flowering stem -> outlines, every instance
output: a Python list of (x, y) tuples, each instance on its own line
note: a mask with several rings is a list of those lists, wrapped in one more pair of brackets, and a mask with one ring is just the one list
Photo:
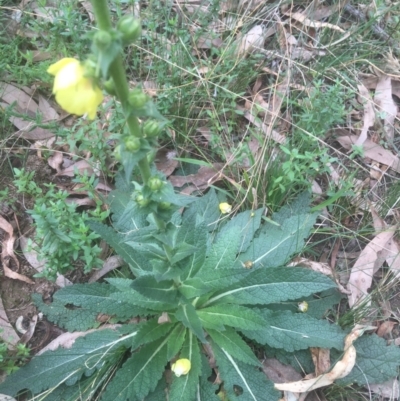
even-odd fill
[[(121, 103), (127, 119), (127, 125), (132, 136), (139, 137), (140, 138), (142, 136), (138, 119), (130, 113), (130, 107), (128, 101), (129, 91), (129, 87), (123, 62), (122, 56), (119, 54), (109, 67), (109, 73), (114, 82), (114, 85), (117, 97)], [(91, 0), (98, 28), (105, 31), (111, 31), (112, 27), (111, 19), (107, 0)], [(144, 185), (146, 184), (151, 176), (151, 172), (150, 165), (146, 157), (138, 162), (138, 165)], [(160, 219), (156, 213), (154, 213), (154, 220), (158, 228), (161, 230), (165, 230), (165, 225), (164, 221)]]
[[(139, 123), (137, 117), (131, 115), (128, 101), (129, 89), (122, 58), (119, 54), (110, 66), (109, 73), (113, 80), (117, 96), (121, 103), (126, 116), (127, 116), (127, 124), (131, 134), (136, 137), (141, 137), (141, 132)], [(112, 29), (112, 25), (108, 5), (107, 0), (91, 0), (98, 27), (100, 30), (109, 31)], [(145, 156), (138, 164), (141, 174), (143, 182), (146, 184), (151, 175), (150, 166), (146, 157)]]

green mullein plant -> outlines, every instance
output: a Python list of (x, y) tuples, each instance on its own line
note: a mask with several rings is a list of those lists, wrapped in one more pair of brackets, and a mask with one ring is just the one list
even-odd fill
[[(56, 77), (54, 91), (57, 99), (68, 111), (94, 118), (101, 95), (98, 87), (106, 80), (108, 90), (115, 92), (125, 112), (127, 129), (122, 133), (115, 153), (124, 168), (116, 178), (116, 188), (109, 197), (112, 226), (93, 221), (89, 222), (91, 229), (103, 238), (129, 266), (132, 278), (107, 278), (104, 283), (76, 284), (55, 292), (52, 304), (45, 304), (37, 293), (32, 299), (50, 321), (71, 332), (77, 331), (75, 341), (55, 350), (43, 352), (0, 385), (0, 393), (12, 396), (25, 393), (33, 400), (95, 400), (110, 401), (203, 400), (276, 401), (282, 396), (262, 371), (261, 357), (266, 353), (285, 361), (301, 360), (307, 365), (307, 348), (312, 347), (334, 348), (339, 360), (346, 332), (321, 317), (341, 298), (332, 279), (307, 269), (286, 266), (291, 256), (300, 252), (318, 216), (310, 211), (310, 194), (302, 193), (290, 206), (286, 205), (265, 222), (265, 208), (245, 211), (230, 217), (231, 205), (220, 201), (214, 189), (199, 199), (175, 194), (172, 186), (155, 168), (152, 161), (157, 135), (165, 122), (151, 101), (138, 90), (129, 93), (120, 51), (124, 45), (138, 37), (139, 22), (127, 16), (112, 29), (106, 0), (92, 0), (100, 31), (94, 37), (93, 55), (85, 64), (65, 59), (49, 69)], [(370, 343), (363, 341), (363, 350), (374, 349), (384, 362), (379, 379), (394, 376), (399, 353), (395, 347), (385, 347), (377, 337)], [(368, 351), (360, 358), (361, 372), (355, 372), (349, 380), (360, 383), (371, 381), (374, 370), (366, 364)], [(73, 93), (81, 93), (86, 102), (73, 102)], [(105, 315), (108, 324), (101, 326)]]

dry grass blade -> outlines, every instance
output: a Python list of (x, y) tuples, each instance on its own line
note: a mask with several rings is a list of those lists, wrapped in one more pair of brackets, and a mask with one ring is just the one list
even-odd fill
[(364, 85), (360, 84), (358, 88), (361, 99), (364, 106), (363, 125), (361, 132), (355, 144), (356, 145), (362, 145), (367, 139), (368, 135), (368, 129), (374, 125), (375, 119), (375, 114), (373, 106), (373, 102), (370, 95), (368, 89)]

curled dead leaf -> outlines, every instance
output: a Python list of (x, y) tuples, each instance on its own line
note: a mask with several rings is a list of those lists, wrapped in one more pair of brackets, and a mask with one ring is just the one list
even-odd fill
[(356, 362), (356, 349), (352, 344), (358, 337), (362, 335), (364, 330), (361, 328), (356, 326), (345, 338), (344, 354), (341, 360), (338, 361), (330, 372), (318, 376), (312, 379), (308, 379), (290, 383), (275, 383), (275, 389), (283, 391), (289, 391), (297, 393), (303, 393), (332, 384), (336, 380), (347, 376), (352, 370)]

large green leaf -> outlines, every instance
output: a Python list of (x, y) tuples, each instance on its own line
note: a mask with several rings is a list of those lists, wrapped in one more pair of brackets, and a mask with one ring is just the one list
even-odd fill
[(250, 210), (246, 211), (240, 213), (235, 216), (224, 225), (219, 232), (216, 237), (216, 243), (221, 238), (223, 238), (227, 236), (230, 237), (232, 232), (236, 232), (240, 233), (238, 245), (235, 254), (239, 252), (245, 252), (249, 246), (254, 236), (255, 232), (259, 229), (261, 221), (261, 217), (264, 211), (264, 207), (254, 211)]
[(331, 324), (328, 321), (315, 319), (302, 313), (294, 313), (287, 311), (273, 312), (266, 309), (257, 310), (263, 318), (265, 322), (263, 329), (259, 330), (242, 330), (243, 334), (261, 344), (267, 344), (271, 347), (276, 348), (281, 348), (290, 352), (311, 347), (332, 348), (343, 349), (345, 333), (341, 330), (339, 326)]
[(47, 304), (43, 302), (39, 294), (34, 294), (33, 299), (38, 308), (46, 315), (47, 319), (70, 331), (83, 331), (91, 328), (96, 327), (100, 324), (96, 319), (98, 314), (107, 314), (119, 321), (128, 319), (135, 316), (148, 314), (147, 310), (139, 306), (133, 307), (130, 303), (123, 301), (119, 296), (118, 300), (112, 297), (113, 293), (118, 292), (115, 288), (107, 284), (94, 283), (92, 284), (77, 284), (65, 287), (55, 293), (51, 304)]
[(175, 316), (178, 320), (182, 322), (184, 326), (188, 328), (199, 338), (202, 343), (205, 343), (206, 341), (204, 334), (202, 325), (198, 315), (195, 309), (192, 304), (188, 303), (189, 304), (180, 304), (176, 312)]
[(254, 267), (273, 267), (282, 266), (295, 254), (300, 252), (304, 246), (304, 239), (307, 238), (317, 218), (317, 214), (303, 214), (293, 216), (282, 222), (281, 226), (277, 226), (271, 223), (267, 223), (262, 229), (258, 237), (253, 240), (247, 251), (240, 255), (239, 260), (244, 261), (250, 260), (254, 263)]
[(167, 359), (170, 360), (176, 356), (180, 350), (183, 344), (188, 331), (183, 325), (179, 324), (177, 325), (176, 325), (172, 331), (168, 341), (167, 347), (168, 351), (167, 352)]
[(172, 280), (158, 281), (153, 276), (148, 275), (142, 276), (134, 280), (132, 284), (132, 288), (149, 299), (161, 302), (171, 303), (175, 300), (177, 295), (177, 291)]
[(169, 397), (170, 400), (179, 401), (191, 401), (195, 400), (197, 387), (198, 387), (199, 377), (201, 373), (202, 366), (201, 365), (201, 356), (197, 338), (190, 331), (187, 336), (179, 357), (189, 359), (191, 362), (191, 368), (188, 374), (179, 377), (175, 377), (171, 386)]
[(229, 399), (241, 401), (277, 401), (280, 397), (280, 393), (274, 389), (274, 384), (266, 378), (265, 374), (261, 372), (257, 367), (245, 364), (235, 359), (230, 354), (214, 344), (213, 349), (220, 375), (220, 377), (223, 381), (223, 387)]
[[(343, 385), (348, 385), (352, 383), (356, 383), (360, 385), (364, 385), (382, 383), (398, 375), (398, 367), (400, 363), (400, 351), (399, 347), (392, 345), (388, 346), (385, 340), (375, 335), (365, 335), (354, 343), (357, 352), (356, 365), (347, 377), (338, 380), (336, 384)], [(336, 354), (336, 358), (340, 359), (341, 355)]]
[(215, 228), (217, 223), (220, 216), (219, 206), (219, 202), (214, 189), (212, 187), (205, 196), (196, 199), (186, 210), (183, 216), (183, 220), (191, 218), (194, 214), (200, 216), (208, 228), (208, 231), (213, 231)]
[(200, 309), (196, 312), (206, 328), (209, 322), (212, 329), (218, 324), (244, 329), (256, 330), (264, 328), (265, 322), (261, 314), (249, 308), (237, 305), (223, 304)]
[(123, 235), (116, 233), (112, 228), (98, 222), (91, 221), (89, 224), (90, 228), (100, 235), (103, 240), (115, 250), (117, 254), (123, 258), (126, 263), (128, 263), (132, 271), (136, 275), (140, 275), (147, 272), (151, 271), (152, 267), (149, 261), (143, 254), (138, 251), (134, 251), (131, 247), (124, 243), (126, 239)]
[(173, 329), (174, 325), (173, 323), (166, 323), (168, 322), (162, 324), (158, 323), (158, 316), (149, 320), (143, 324), (138, 328), (137, 333), (132, 340), (132, 348), (137, 348), (143, 344), (149, 343), (159, 339), (160, 338), (164, 337)]
[(60, 348), (54, 351), (48, 351), (40, 355), (33, 358), (29, 363), (7, 378), (0, 386), (0, 393), (6, 394), (14, 396), (21, 390), (28, 389), (36, 394), (42, 391), (65, 383), (69, 385), (75, 384), (83, 375), (89, 376), (102, 367), (102, 362), (106, 362), (110, 359), (114, 360), (125, 350), (120, 348), (136, 333), (132, 333), (122, 338), (117, 331), (109, 330), (99, 330), (82, 337), (78, 338), (70, 349)]
[(307, 269), (282, 267), (283, 268), (262, 268), (254, 270), (241, 281), (211, 298), (207, 303), (218, 302), (224, 302), (242, 304), (266, 304), (279, 302), (292, 299), (297, 299), (314, 293), (323, 291), (336, 286), (334, 282), (329, 278), (323, 275)]
[(165, 368), (167, 351), (167, 337), (144, 346), (137, 352), (132, 355), (117, 372), (115, 376), (108, 385), (104, 394), (101, 401), (115, 401), (140, 400), (154, 390), (158, 382), (161, 378)]
[(224, 331), (218, 331), (210, 329), (206, 330), (214, 342), (226, 351), (237, 359), (243, 362), (251, 365), (260, 366), (260, 363), (249, 346), (235, 330), (227, 326)]
[(235, 262), (237, 258), (237, 251), (240, 243), (241, 235), (240, 230), (231, 230), (223, 236), (218, 237), (218, 239), (212, 243), (208, 252), (207, 257), (201, 270), (202, 271), (214, 271), (218, 269), (229, 269), (235, 266)]

